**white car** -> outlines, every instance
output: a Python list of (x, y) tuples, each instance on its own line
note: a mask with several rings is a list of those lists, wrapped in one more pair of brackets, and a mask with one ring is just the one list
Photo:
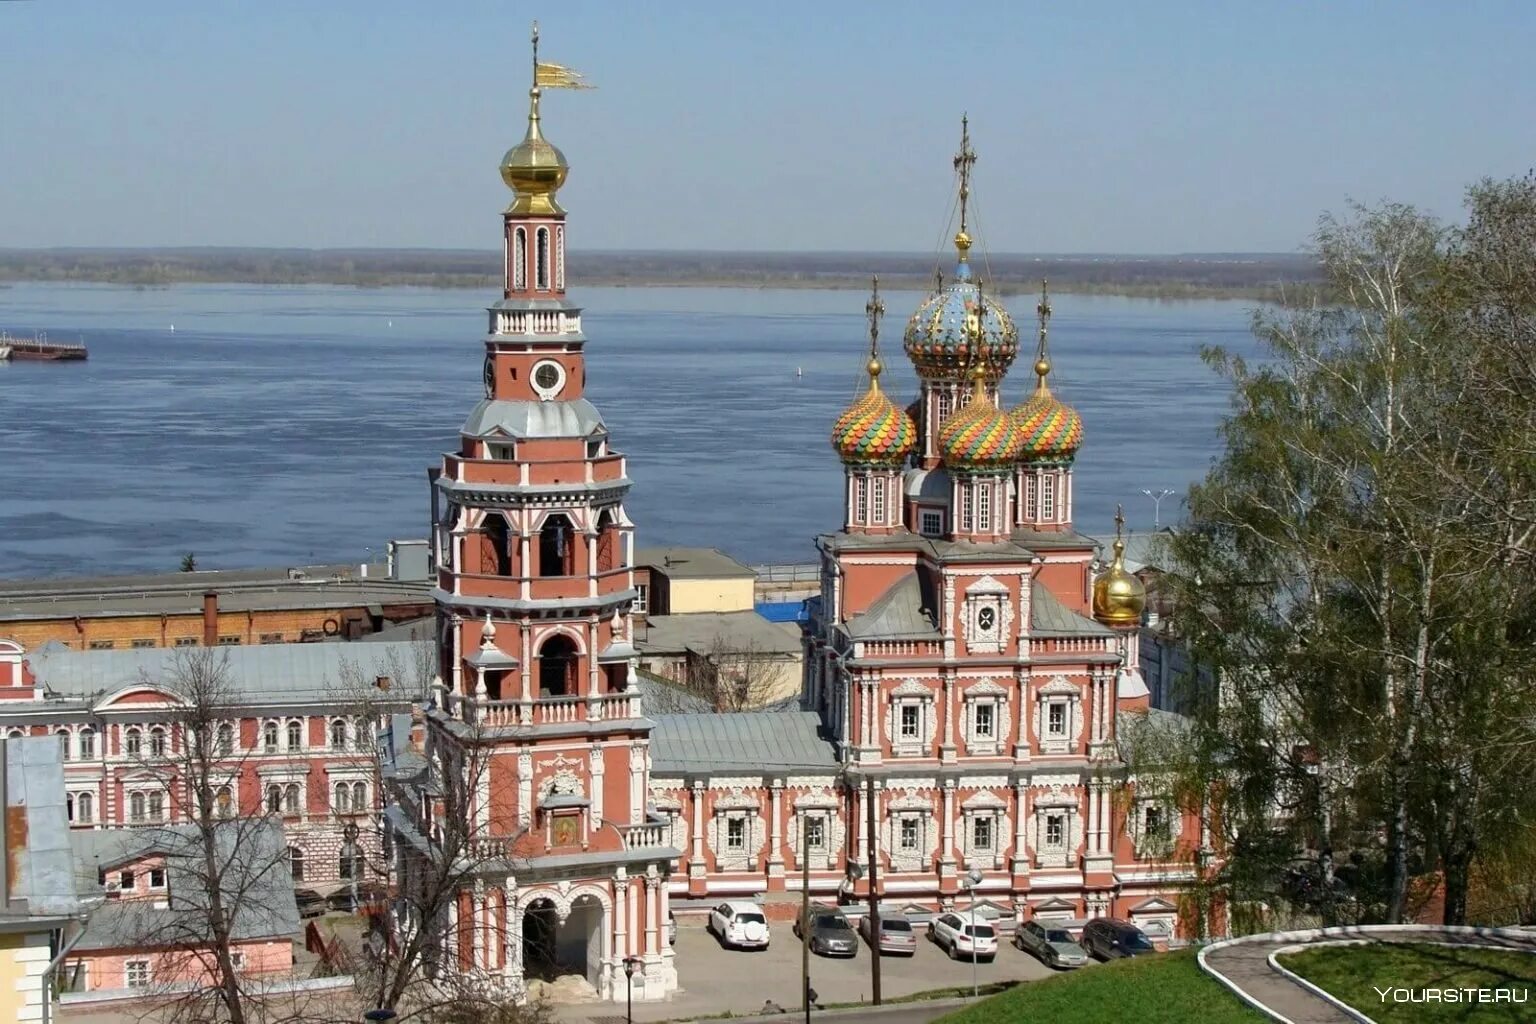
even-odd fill
[(973, 923), (969, 915), (946, 913), (929, 923), (928, 936), (931, 941), (943, 948), (951, 959), (963, 958), (991, 962), (997, 954), (997, 935), (994, 927), (980, 918)]
[(710, 912), (708, 928), (727, 947), (739, 949), (768, 949), (770, 937), (768, 923), (762, 907), (750, 901), (728, 901), (718, 905)]

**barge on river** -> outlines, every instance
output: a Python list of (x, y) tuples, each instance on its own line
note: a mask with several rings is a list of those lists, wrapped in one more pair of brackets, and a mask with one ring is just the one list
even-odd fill
[(89, 357), (85, 344), (50, 342), (45, 334), (39, 334), (29, 339), (14, 338), (0, 331), (0, 361), (7, 359), (22, 361), (83, 361)]

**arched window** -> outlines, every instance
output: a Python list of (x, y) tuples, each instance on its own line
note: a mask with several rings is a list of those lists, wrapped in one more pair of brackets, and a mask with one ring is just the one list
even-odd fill
[(547, 638), (541, 646), (538, 657), (538, 678), (539, 694), (541, 698), (572, 696), (576, 690), (576, 666), (577, 654), (575, 645), (571, 638), (563, 634), (556, 634)]
[(155, 792), (148, 795), (148, 812), (150, 820), (158, 822), (164, 820), (164, 797), (162, 793)]
[(550, 268), (550, 242), (548, 229), (544, 227), (539, 227), (536, 233), (536, 290), (549, 290)]
[(142, 751), (142, 735), (140, 730), (136, 728), (129, 728), (125, 734), (125, 751), (128, 756), (139, 756)]
[(266, 798), (267, 810), (269, 814), (277, 814), (281, 812), (282, 793), (281, 787), (275, 784), (270, 784), (266, 790)]
[(234, 812), (234, 803), (231, 787), (226, 785), (219, 788), (216, 798), (215, 805), (217, 817), (226, 819), (232, 817)]
[(78, 734), (79, 752), (79, 759), (84, 760), (91, 760), (95, 758), (95, 731), (90, 727), (83, 727)]
[(503, 576), (512, 576), (512, 561), (511, 554), (513, 541), (506, 520), (501, 514), (487, 514), (482, 525), (482, 572)]
[(140, 792), (131, 793), (129, 802), (130, 810), (130, 821), (141, 824), (145, 819), (146, 798), (144, 793)]
[(233, 726), (227, 722), (218, 726), (217, 737), (217, 753), (223, 756), (228, 756), (233, 753), (234, 745), (234, 733)]
[(513, 245), (512, 289), (517, 290), (522, 290), (526, 288), (527, 248), (527, 233), (525, 228), (519, 227), (514, 230)]
[(289, 750), (297, 750), (301, 748), (302, 744), (302, 724), (298, 721), (290, 721), (287, 726), (287, 746)]
[(296, 815), (300, 813), (301, 807), (301, 797), (300, 788), (297, 783), (290, 783), (285, 787), (284, 796), (284, 809), (286, 813)]
[(352, 792), (352, 806), (354, 811), (361, 813), (367, 811), (369, 807), (366, 784), (361, 782), (353, 783)]
[(545, 520), (539, 536), (539, 575), (543, 577), (572, 575), (573, 555), (573, 526), (565, 515), (557, 513), (549, 516)]
[(563, 228), (557, 228), (556, 233), (555, 284), (556, 290), (563, 290), (565, 286), (564, 245)]
[(853, 523), (857, 525), (864, 525), (867, 520), (868, 494), (869, 479), (861, 474), (854, 480), (855, 492), (855, 505)]
[(355, 750), (363, 751), (372, 749), (372, 730), (366, 719), (355, 719), (352, 723)]
[(293, 881), (304, 881), (304, 854), (302, 849), (296, 846), (288, 846), (287, 851), (287, 858), (289, 862)]
[(25, 730), (18, 728), (11, 728), (7, 734), (8, 738), (13, 739), (18, 739), (23, 738), (26, 734)]
[(166, 733), (164, 729), (159, 727), (155, 727), (150, 732), (150, 756), (163, 757), (166, 752)]
[(74, 820), (83, 824), (90, 824), (94, 818), (94, 796), (90, 793), (81, 793), (76, 795), (74, 807)]
[(67, 820), (71, 822), (75, 821), (76, 810), (75, 805), (75, 799), (73, 794), (66, 794), (66, 800)]
[(350, 786), (346, 783), (340, 782), (335, 785), (333, 795), (333, 810), (339, 814), (350, 813)]
[(344, 720), (336, 719), (330, 723), (330, 745), (332, 750), (344, 750), (346, 746), (346, 725)]
[(278, 753), (279, 735), (279, 730), (276, 722), (268, 722), (264, 724), (263, 735), (263, 747), (265, 753)]
[(64, 729), (59, 729), (56, 734), (59, 741), (63, 760), (68, 761), (71, 759), (71, 741), (70, 733)]

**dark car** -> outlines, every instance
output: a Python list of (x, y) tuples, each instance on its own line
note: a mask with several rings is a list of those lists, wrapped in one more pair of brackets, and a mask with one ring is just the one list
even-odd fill
[(1157, 951), (1153, 943), (1139, 928), (1124, 920), (1109, 918), (1100, 918), (1089, 921), (1083, 928), (1080, 944), (1088, 954), (1102, 960), (1107, 960), (1151, 954)]
[[(822, 955), (852, 957), (856, 955), (858, 946), (855, 932), (842, 912), (834, 908), (812, 906), (809, 910), (809, 945), (812, 952)], [(797, 937), (804, 938), (805, 932), (804, 918), (797, 918), (793, 930)]]

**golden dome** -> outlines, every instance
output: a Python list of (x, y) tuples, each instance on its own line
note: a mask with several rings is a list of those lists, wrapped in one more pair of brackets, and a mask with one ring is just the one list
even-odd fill
[(1124, 542), (1121, 535), (1124, 521), (1123, 514), (1117, 509), (1117, 531), (1113, 546), (1114, 555), (1110, 566), (1094, 580), (1092, 595), (1092, 609), (1095, 618), (1106, 625), (1114, 627), (1134, 627), (1140, 624), (1146, 598), (1145, 587), (1139, 579), (1124, 567)]
[(562, 152), (541, 135), (539, 109), (540, 88), (534, 87), (530, 92), (530, 108), (527, 133), (522, 141), (507, 151), (499, 165), (503, 181), (517, 194), (506, 213), (524, 215), (557, 215), (565, 212), (555, 199), (555, 194), (564, 183), (568, 174), (569, 166)]

